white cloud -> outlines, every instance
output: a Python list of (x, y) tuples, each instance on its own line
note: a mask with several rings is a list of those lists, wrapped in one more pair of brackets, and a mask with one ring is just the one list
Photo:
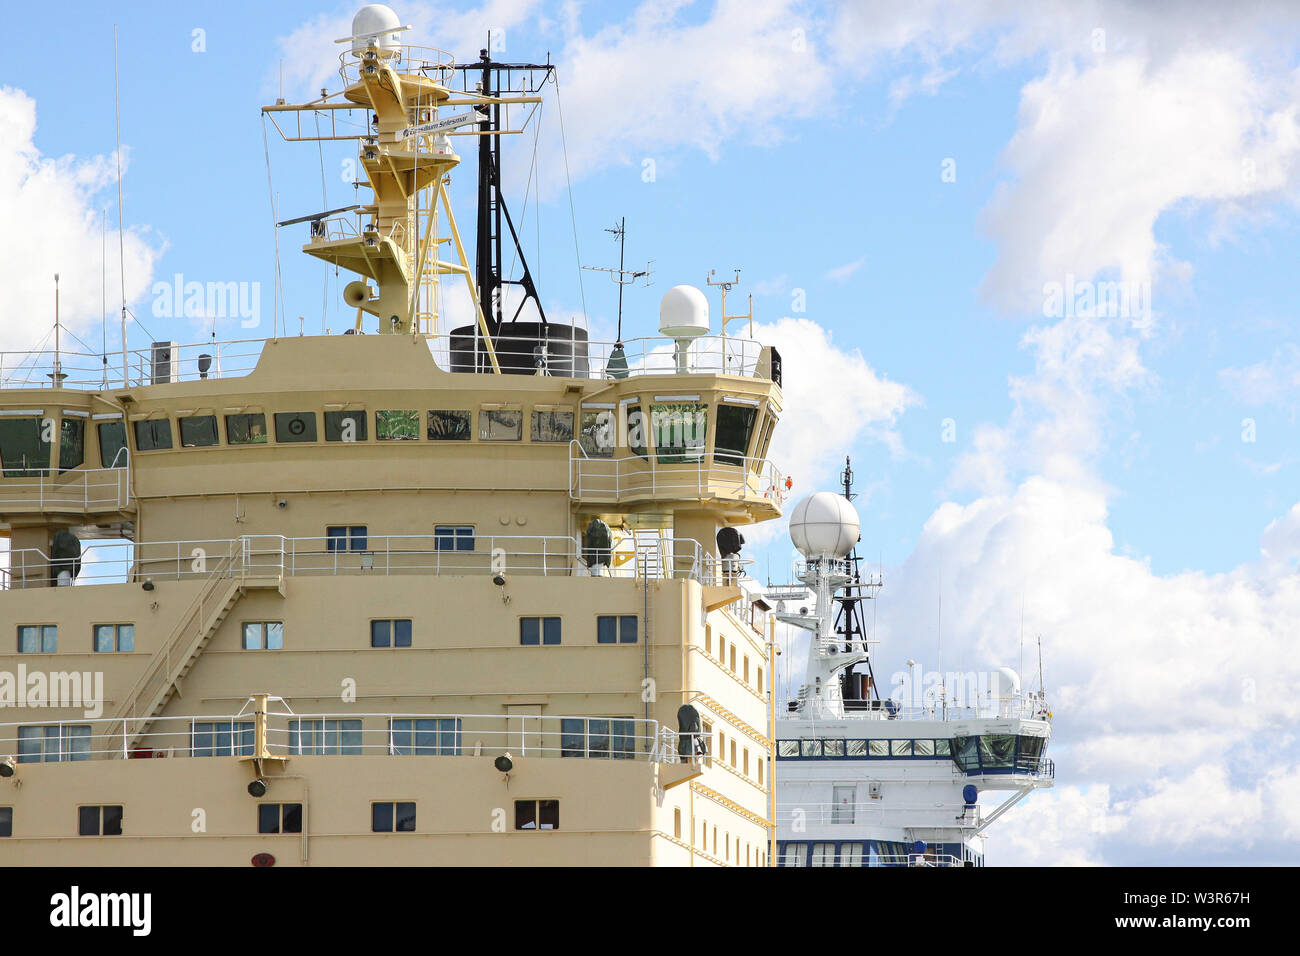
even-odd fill
[(866, 256), (865, 255), (845, 264), (827, 270), (824, 276), (828, 280), (836, 282), (843, 282), (859, 271), (866, 260)]
[[(4, 308), (0, 312), (0, 349), (30, 350), (54, 327), (54, 273), (60, 273), (60, 320), (73, 333), (98, 344), (104, 262), (100, 209), (115, 204), (115, 196), (105, 191), (117, 181), (113, 155), (45, 157), (35, 143), (37, 111), (35, 101), (22, 90), (0, 86), (0, 203), (11, 225), (0, 234), (0, 284), (5, 288)], [(161, 249), (149, 243), (145, 229), (131, 228), (125, 233), (126, 293), (129, 302), (146, 293)], [(110, 209), (107, 248), (107, 301), (110, 314), (121, 299), (114, 207)], [(65, 347), (78, 348), (65, 340)]]
[(1300, 347), (1291, 342), (1281, 347), (1269, 358), (1245, 367), (1231, 367), (1221, 370), (1219, 374), (1221, 383), (1236, 400), (1251, 406), (1274, 404), (1291, 410), (1292, 415), (1300, 404)]

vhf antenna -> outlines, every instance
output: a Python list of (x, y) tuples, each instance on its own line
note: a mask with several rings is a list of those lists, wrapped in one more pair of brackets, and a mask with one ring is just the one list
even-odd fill
[(739, 283), (741, 269), (736, 268), (734, 272), (734, 279), (714, 281), (715, 270), (710, 270), (706, 282), (709, 286), (721, 287), (721, 310), (722, 314), (721, 335), (725, 338), (728, 323), (733, 320), (748, 319), (750, 324), (749, 329), (750, 337), (753, 337), (753, 312), (752, 293), (748, 298), (749, 309), (747, 313), (728, 316), (726, 312), (726, 297), (733, 287)]
[(646, 286), (650, 286), (651, 268), (654, 260), (648, 260), (644, 271), (625, 270), (624, 265), (624, 252), (626, 232), (625, 227), (625, 217), (621, 217), (616, 226), (603, 230), (615, 236), (620, 245), (620, 261), (617, 269), (603, 267), (585, 266), (581, 268), (593, 271), (602, 271), (608, 273), (619, 288), (616, 343), (616, 348), (622, 348), (621, 324), (623, 297), (623, 287), (634, 283), (639, 278), (646, 278)]

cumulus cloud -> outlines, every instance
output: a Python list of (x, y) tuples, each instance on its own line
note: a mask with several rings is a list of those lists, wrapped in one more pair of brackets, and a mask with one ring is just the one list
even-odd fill
[(1247, 366), (1224, 368), (1219, 374), (1221, 385), (1238, 401), (1251, 406), (1275, 404), (1290, 410), (1293, 415), (1300, 404), (1300, 347), (1291, 342), (1277, 349), (1271, 357)]
[[(12, 224), (21, 224), (0, 233), (0, 259), (6, 306), (0, 312), (0, 349), (32, 350), (54, 326), (54, 273), (60, 273), (60, 320), (72, 332), (85, 338), (93, 332), (96, 342), (101, 312), (102, 271), (105, 265), (100, 210), (116, 202), (108, 189), (117, 181), (113, 155), (45, 157), (36, 145), (37, 111), (35, 100), (21, 90), (4, 86), (0, 90), (0, 204)], [(162, 248), (151, 243), (146, 229), (132, 228), (125, 233), (126, 297), (131, 302), (146, 292)], [(110, 312), (120, 296), (117, 237), (110, 232), (107, 245), (107, 300)], [(113, 216), (110, 211), (109, 228), (113, 231)]]

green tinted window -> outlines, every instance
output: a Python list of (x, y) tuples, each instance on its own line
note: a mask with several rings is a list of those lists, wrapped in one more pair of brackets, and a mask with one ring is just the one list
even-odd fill
[(289, 412), (274, 414), (276, 441), (280, 443), (313, 442), (317, 441), (317, 432), (316, 417), (314, 412)]
[(3, 467), (4, 477), (36, 476), (44, 469), (48, 469), (50, 458), (50, 443), (43, 440), (43, 418), (0, 418), (0, 463)]
[(265, 416), (263, 413), (226, 415), (227, 442), (233, 445), (261, 443), (266, 443), (268, 439)]
[(378, 440), (416, 440), (419, 436), (419, 413), (415, 410), (381, 410), (376, 412), (376, 436)]
[(170, 449), (172, 445), (171, 420), (164, 418), (139, 421), (134, 423), (136, 438), (137, 449), (141, 451), (160, 449)]
[(466, 441), (472, 438), (471, 412), (467, 410), (428, 410), (427, 436), (429, 440), (440, 441)]
[(127, 463), (125, 424), (119, 420), (106, 422), (98, 425), (98, 430), (101, 468), (119, 467), (125, 467)]
[(703, 404), (690, 402), (652, 404), (650, 425), (653, 436), (659, 463), (694, 463), (700, 461), (704, 450), (707, 428), (707, 410)]
[(346, 442), (363, 441), (367, 440), (367, 418), (364, 411), (325, 411), (325, 437), (327, 441), (342, 441)]
[(724, 404), (720, 404), (717, 411), (717, 422), (715, 442), (715, 461), (724, 464), (741, 465), (746, 455), (757, 412), (757, 408)]
[(219, 444), (218, 428), (215, 415), (183, 417), (178, 419), (182, 447), (205, 447)]
[(85, 422), (78, 418), (64, 418), (61, 423), (60, 430), (60, 445), (59, 468), (64, 471), (75, 468), (84, 463), (84, 436)]

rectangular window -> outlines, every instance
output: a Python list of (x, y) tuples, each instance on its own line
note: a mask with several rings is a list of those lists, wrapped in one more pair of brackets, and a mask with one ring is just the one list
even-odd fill
[(79, 836), (109, 836), (122, 834), (123, 810), (122, 805), (104, 805), (100, 806), (83, 806), (78, 808), (79, 824)]
[(93, 626), (94, 651), (100, 653), (123, 652), (133, 652), (134, 638), (134, 624), (105, 624)]
[(823, 756), (829, 758), (840, 758), (845, 756), (845, 741), (841, 739), (825, 739), (823, 742)]
[(17, 629), (18, 653), (57, 653), (57, 625), (20, 625)]
[(11, 837), (13, 830), (13, 807), (0, 807), (0, 838)]
[(434, 527), (434, 543), (436, 551), (475, 551), (474, 526), (447, 526), (443, 525)]
[(778, 865), (782, 867), (799, 867), (806, 866), (808, 855), (808, 843), (785, 843), (779, 850)]
[(950, 740), (946, 739), (938, 739), (934, 741), (934, 755), (947, 757), (951, 755), (950, 748)]
[(383, 619), (370, 621), (370, 642), (372, 648), (405, 647), (412, 647), (412, 624), (411, 619)]
[(636, 755), (635, 724), (631, 718), (561, 718), (561, 757), (631, 759)]
[(60, 434), (59, 470), (66, 471), (77, 467), (84, 463), (84, 436), (85, 422), (79, 418), (64, 417), (61, 421)]
[(934, 741), (930, 739), (914, 740), (914, 755), (919, 756), (934, 756)]
[(126, 467), (127, 461), (125, 424), (120, 420), (102, 423), (97, 426), (99, 440), (100, 458), (101, 468), (117, 468)]
[(376, 422), (376, 436), (379, 441), (398, 440), (419, 440), (419, 412), (415, 410), (380, 410), (375, 412)]
[(684, 463), (693, 463), (701, 461), (705, 446), (707, 430), (707, 406), (693, 401), (651, 404), (651, 425), (659, 464)]
[(912, 756), (912, 740), (890, 740), (890, 756)]
[(637, 642), (638, 617), (634, 615), (603, 615), (597, 617), (597, 642), (601, 644), (612, 644), (616, 643), (633, 644)]
[(824, 842), (813, 844), (811, 866), (816, 867), (834, 867), (836, 855), (834, 843)]
[(520, 619), (520, 645), (559, 645), (561, 641), (561, 617), (526, 617)]
[(390, 723), (390, 753), (396, 755), (459, 755), (461, 748), (461, 720), (457, 718), (391, 718)]
[(269, 440), (264, 413), (230, 414), (225, 417), (227, 442), (232, 445), (257, 444), (265, 443)]
[(244, 650), (259, 649), (278, 650), (283, 648), (283, 622), (244, 622), (242, 629), (242, 645)]
[(280, 804), (276, 803), (258, 804), (258, 832), (262, 834), (298, 834), (302, 832), (302, 804), (297, 803)]
[(171, 421), (166, 418), (158, 418), (139, 421), (134, 423), (137, 450), (141, 451), (171, 449), (172, 445)]
[(649, 424), (639, 405), (631, 405), (626, 408), (627, 424), (627, 436), (628, 446), (634, 455), (649, 461), (647, 444)]
[(852, 758), (861, 758), (867, 756), (867, 742), (864, 740), (857, 740), (851, 739), (846, 741), (846, 756)]
[(219, 439), (216, 416), (212, 415), (180, 417), (178, 421), (182, 447), (199, 447), (214, 446), (219, 444)]
[(744, 463), (758, 408), (721, 404), (717, 408), (717, 422), (715, 440), (715, 461), (720, 464), (740, 466)]
[(284, 412), (275, 413), (273, 417), (276, 435), (276, 442), (281, 443), (300, 443), (317, 441), (317, 420), (314, 412)]
[(609, 458), (613, 456), (617, 436), (615, 411), (611, 410), (595, 410), (583, 409), (581, 413), (579, 439), (581, 447), (588, 457), (599, 458)]
[(336, 442), (350, 442), (365, 441), (367, 437), (367, 417), (364, 411), (325, 411), (325, 437), (327, 441)]
[(372, 802), (372, 832), (380, 833), (403, 832), (416, 832), (416, 804), (412, 802)]
[(777, 755), (781, 758), (794, 758), (800, 756), (800, 742), (797, 740), (779, 740)]
[(859, 867), (863, 866), (863, 847), (861, 843), (847, 843), (841, 845), (840, 849), (838, 866), (842, 867)]
[(484, 407), (479, 413), (479, 439), (486, 441), (519, 441), (522, 437), (522, 411), (518, 409)]
[(254, 747), (254, 725), (252, 721), (223, 721), (207, 722), (197, 721), (193, 723), (191, 753), (193, 757), (252, 756)]
[(292, 755), (356, 755), (361, 753), (362, 723), (361, 719), (295, 719), (289, 721), (289, 748)]
[(349, 551), (358, 552), (367, 550), (368, 540), (368, 526), (328, 526), (326, 530), (326, 549), (330, 552), (340, 552)]
[(534, 409), (531, 414), (531, 424), (530, 439), (535, 442), (567, 442), (573, 439), (574, 413), (570, 410), (556, 410)]
[(559, 800), (515, 800), (515, 830), (559, 830)]
[(90, 760), (90, 725), (56, 725), (19, 726), (18, 733), (18, 762), (52, 762)]
[(885, 757), (889, 755), (889, 740), (868, 740), (868, 752), (870, 757)]
[(0, 464), (3, 468), (3, 477), (37, 477), (47, 470), (50, 464), (51, 442), (46, 440), (44, 420), (38, 416), (17, 418), (0, 418)]
[(469, 441), (472, 436), (471, 414), (469, 410), (455, 410), (440, 409), (428, 411), (427, 436), (430, 441)]

